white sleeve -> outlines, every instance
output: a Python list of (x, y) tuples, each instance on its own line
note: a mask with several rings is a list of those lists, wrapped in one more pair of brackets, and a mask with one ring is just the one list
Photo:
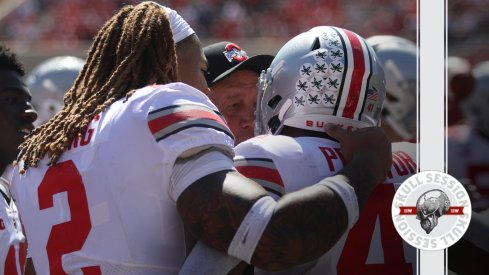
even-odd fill
[(213, 147), (191, 157), (177, 160), (174, 166), (171, 176), (171, 180), (170, 197), (176, 202), (181, 193), (189, 186), (199, 179), (212, 173), (225, 170), (234, 170), (232, 159), (227, 155), (215, 147)]
[(206, 275), (224, 275), (231, 271), (234, 267), (240, 263), (240, 260), (229, 255), (216, 250), (211, 248), (199, 241), (194, 247), (190, 253), (187, 257), (178, 275), (191, 275), (195, 274)]
[(135, 105), (134, 107), (136, 114), (140, 110), (147, 110), (146, 117), (149, 132), (160, 148), (166, 161), (173, 163), (185, 152), (194, 148), (205, 146), (219, 146), (226, 149), (233, 155), (234, 137), (224, 118), (212, 103), (204, 94), (192, 87), (181, 83), (171, 83), (163, 86), (153, 91), (150, 98), (140, 105)]
[(261, 144), (262, 138), (256, 138), (256, 137), (238, 144), (234, 149), (235, 154), (234, 161), (234, 166), (242, 175), (258, 183), (268, 192), (270, 196), (276, 200), (279, 200), (285, 193), (285, 184), (281, 174), (273, 158)]
[[(183, 190), (196, 180), (213, 172), (226, 169), (232, 169), (232, 162), (226, 155), (233, 156), (234, 137), (226, 123), (224, 118), (207, 96), (189, 85), (181, 83), (171, 83), (171, 84), (151, 86), (143, 89), (131, 97), (133, 120), (145, 120), (147, 127), (146, 137), (155, 142), (156, 155), (164, 170), (164, 180), (168, 180), (167, 191), (171, 199), (175, 201)], [(203, 162), (196, 160), (191, 156), (197, 155), (199, 152), (215, 148), (221, 151), (220, 156), (214, 157), (207, 156)], [(184, 173), (180, 175), (175, 169), (183, 169)], [(181, 165), (189, 161), (185, 166)]]

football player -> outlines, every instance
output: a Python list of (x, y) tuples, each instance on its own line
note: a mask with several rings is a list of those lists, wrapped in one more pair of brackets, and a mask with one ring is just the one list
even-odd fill
[(415, 141), (416, 137), (416, 104), (417, 52), (416, 45), (411, 41), (401, 37), (392, 35), (378, 35), (367, 38), (367, 42), (372, 46), (378, 57), (383, 67), (386, 81), (386, 97), (384, 103), (382, 114), (382, 127), (392, 142), (409, 141)]
[[(447, 144), (447, 160), (448, 172), (460, 181), (468, 191), (470, 197), (473, 212), (470, 224), (462, 239), (448, 249), (448, 268), (460, 275), (467, 274), (485, 274), (485, 261), (489, 256), (489, 243), (486, 237), (489, 233), (489, 122), (488, 104), (489, 100), (489, 62), (487, 61), (476, 64), (472, 70), (469, 62), (463, 58), (451, 56), (447, 61), (447, 69), (449, 78), (449, 122)], [(465, 108), (464, 115), (461, 115), (461, 107)], [(455, 101), (450, 107), (450, 100)]]
[[(463, 68), (459, 72), (459, 81), (474, 78), (474, 89), (466, 95), (467, 99), (464, 103), (465, 115), (464, 123), (456, 124), (448, 127), (447, 152), (447, 163), (449, 173), (462, 182), (468, 191), (471, 201), (473, 211), (470, 225), (462, 239), (448, 249), (448, 268), (459, 274), (483, 274), (485, 269), (485, 261), (489, 256), (489, 243), (486, 237), (489, 233), (489, 122), (488, 104), (489, 100), (489, 61), (485, 61), (475, 65), (471, 72), (467, 74), (468, 63), (462, 59), (452, 57), (448, 70), (455, 68)], [(463, 91), (465, 86), (461, 85), (458, 90)], [(457, 66), (452, 65), (461, 63)]]
[[(379, 125), (385, 93), (384, 78), (381, 59), (363, 38), (350, 31), (334, 27), (317, 27), (294, 38), (282, 47), (266, 73), (262, 73), (261, 84), (262, 97), (257, 104), (259, 119), (258, 134), (266, 134), (247, 141), (236, 147), (235, 165), (241, 173), (259, 182), (277, 198), (311, 184), (318, 178), (334, 174), (345, 165), (340, 144), (320, 131), (322, 124), (335, 123), (347, 129), (353, 130)], [(417, 171), (415, 160), (415, 145), (407, 142), (392, 143), (392, 166), (386, 180), (374, 190), (354, 227), (341, 238), (332, 249), (317, 261), (301, 267), (310, 274), (413, 274), (415, 270), (415, 250), (403, 242), (394, 227), (390, 212), (392, 199), (399, 184)], [(264, 169), (271, 171), (267, 176)]]
[(448, 128), (448, 140), (447, 144), (448, 154), (448, 169), (449, 173), (469, 187), (473, 185), (476, 189), (468, 192), (472, 195), (472, 202), (474, 211), (481, 211), (489, 207), (489, 110), (488, 106), (489, 98), (489, 60), (475, 65), (472, 71), (475, 81), (475, 87), (466, 103), (466, 114), (467, 120), (465, 124), (454, 125)]
[(32, 103), (38, 114), (38, 118), (35, 123), (38, 126), (45, 123), (57, 113), (64, 106), (63, 99), (65, 94), (73, 84), (75, 80), (82, 68), (85, 62), (80, 58), (73, 56), (58, 56), (47, 59), (32, 69), (26, 78), (26, 83), (32, 95)]
[[(261, 74), (258, 91), (256, 136), (236, 146), (234, 163), (239, 172), (261, 184), (274, 199), (287, 198), (291, 193), (313, 184), (323, 177), (333, 175), (345, 165), (344, 145), (322, 131), (323, 125), (333, 123), (351, 131), (357, 131), (380, 124), (382, 106), (385, 95), (385, 80), (381, 62), (372, 48), (364, 39), (354, 32), (336, 27), (322, 26), (316, 27), (289, 40), (279, 51), (267, 71)], [(392, 165), (388, 176), (374, 191), (367, 201), (355, 225), (346, 232), (334, 246), (317, 260), (311, 261), (276, 274), (414, 274), (416, 257), (414, 248), (405, 243), (395, 230), (390, 211), (393, 197), (398, 186), (417, 171), (415, 160), (415, 144), (406, 142), (392, 143)], [(200, 255), (194, 257), (194, 250), (184, 265), (185, 274), (192, 274), (191, 270), (208, 268), (210, 259), (201, 255), (210, 255), (222, 259), (199, 245)], [(255, 268), (255, 274), (268, 274), (263, 270)]]
[(37, 119), (37, 115), (30, 102), (31, 95), (22, 79), (24, 75), (24, 69), (17, 57), (11, 50), (0, 44), (0, 128), (3, 132), (0, 136), (0, 191), (1, 195), (0, 200), (0, 274), (24, 274), (24, 266), (26, 259), (26, 243), (19, 217), (16, 205), (10, 194), (9, 187), (9, 179), (6, 175), (5, 171), (16, 158), (19, 151), (18, 147), (24, 139), (34, 128), (33, 122)]
[(177, 274), (188, 252), (185, 228), (196, 238), (216, 249), (267, 270), (277, 270), (312, 260), (327, 251), (356, 220), (359, 211), (372, 191), (387, 175), (391, 152), (388, 140), (379, 128), (362, 129), (356, 134), (341, 136), (345, 133), (335, 128), (328, 131), (348, 143), (361, 145), (348, 146), (355, 154), (345, 156), (348, 166), (316, 184), (292, 193), (277, 202), (259, 185), (236, 172), (233, 167), (233, 137), (217, 109), (201, 91), (208, 89), (205, 80), (206, 63), (200, 43), (190, 26), (174, 11), (152, 2), (143, 2), (137, 5), (128, 5), (119, 10), (99, 31), (89, 51), (87, 61), (74, 84), (66, 94), (64, 107), (51, 120), (37, 128), (22, 145), (12, 182), (12, 193), (19, 205), (36, 271), (41, 274), (87, 273), (96, 274)]

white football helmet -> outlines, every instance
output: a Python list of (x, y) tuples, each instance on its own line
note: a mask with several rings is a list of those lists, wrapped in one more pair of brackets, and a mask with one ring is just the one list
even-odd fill
[(255, 135), (268, 133), (279, 134), (284, 125), (303, 129), (323, 132), (324, 123), (334, 123), (348, 129), (353, 129), (380, 125), (380, 117), (385, 94), (385, 84), (383, 70), (375, 53), (365, 40), (354, 32), (341, 28), (329, 26), (320, 26), (298, 35), (287, 42), (279, 51), (267, 71), (263, 71), (259, 80), (257, 108), (255, 122)]
[(378, 35), (367, 38), (367, 42), (373, 47), (383, 67), (386, 81), (386, 97), (382, 114), (383, 119), (398, 135), (407, 140), (416, 136), (416, 123), (417, 119), (416, 104), (417, 56), (417, 49), (416, 44), (404, 38), (390, 35)]
[(26, 77), (26, 83), (32, 95), (32, 103), (38, 113), (38, 118), (35, 123), (38, 126), (46, 122), (56, 114), (64, 105), (63, 100), (64, 94), (70, 89), (79, 73), (83, 68), (85, 61), (77, 57), (71, 56), (59, 56), (45, 60), (34, 68)]
[(467, 101), (466, 106), (469, 120), (474, 127), (485, 134), (485, 135), (489, 136), (489, 61), (485, 61), (475, 65), (472, 71), (472, 73), (475, 79), (475, 87)]

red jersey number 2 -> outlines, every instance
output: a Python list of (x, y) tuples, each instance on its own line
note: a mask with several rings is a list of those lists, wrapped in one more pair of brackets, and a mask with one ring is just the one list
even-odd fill
[[(70, 160), (51, 166), (47, 171), (38, 189), (39, 205), (40, 210), (53, 207), (53, 196), (59, 193), (66, 192), (71, 216), (71, 220), (63, 223), (57, 224), (52, 227), (46, 247), (49, 261), (50, 274), (66, 274), (62, 266), (62, 255), (76, 251), (81, 250), (92, 227), (90, 219), (86, 194), (84, 185), (80, 174), (74, 163)], [(101, 274), (99, 266), (82, 267), (82, 272), (86, 275), (94, 275)]]
[[(391, 204), (395, 194), (395, 190), (393, 184), (386, 184), (385, 183), (377, 186), (367, 201), (357, 222), (354, 227), (350, 230), (337, 266), (339, 275), (350, 274), (386, 274), (409, 275), (413, 274), (413, 268), (411, 264), (405, 261), (402, 239), (396, 231), (391, 216)], [(384, 264), (366, 264), (370, 246), (371, 240), (374, 233), (377, 216), (379, 220), (381, 246), (383, 250), (384, 260)]]

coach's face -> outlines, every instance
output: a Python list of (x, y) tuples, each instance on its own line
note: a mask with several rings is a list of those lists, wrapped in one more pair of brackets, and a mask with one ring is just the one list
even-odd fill
[(204, 54), (199, 40), (195, 34), (178, 43), (176, 48), (178, 68), (178, 79), (182, 82), (194, 87), (206, 94), (210, 93), (205, 79), (204, 73), (207, 69), (207, 61)]
[(236, 145), (254, 136), (254, 113), (256, 105), (258, 73), (250, 70), (239, 70), (234, 72), (211, 87), (211, 92), (209, 96), (212, 102), (217, 106), (219, 110), (224, 116), (228, 124), (236, 139)]

